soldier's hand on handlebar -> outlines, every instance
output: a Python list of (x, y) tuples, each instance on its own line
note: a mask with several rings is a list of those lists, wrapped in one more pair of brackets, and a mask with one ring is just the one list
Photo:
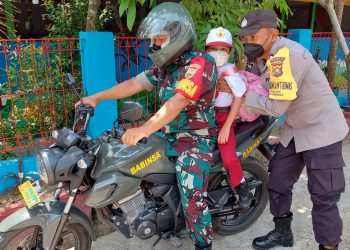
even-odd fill
[[(98, 100), (92, 95), (93, 96), (83, 97), (82, 100), (84, 105), (89, 105), (93, 107), (93, 108), (97, 108), (96, 107), (98, 103)], [(79, 100), (76, 104), (75, 102), (75, 108), (76, 108), (80, 105), (80, 101)]]
[(137, 127), (139, 128), (133, 128), (126, 130), (121, 139), (123, 143), (128, 145), (131, 146), (135, 146), (144, 138), (148, 138), (149, 135), (143, 131), (141, 127)]

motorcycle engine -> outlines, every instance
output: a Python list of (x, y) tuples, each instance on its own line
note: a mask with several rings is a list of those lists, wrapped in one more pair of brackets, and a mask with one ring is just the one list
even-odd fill
[(117, 205), (123, 212), (130, 226), (131, 231), (140, 239), (148, 239), (157, 233), (173, 230), (175, 225), (174, 218), (174, 214), (176, 207), (173, 203), (170, 209), (168, 203), (179, 202), (180, 198), (177, 197), (176, 186), (173, 187), (168, 185), (163, 186), (154, 186), (150, 188), (151, 198), (146, 200), (145, 194), (140, 190), (134, 194), (118, 202)]
[(156, 232), (157, 227), (156, 224), (156, 208), (154, 207), (151, 207), (147, 208), (139, 214), (133, 222), (132, 221), (131, 227), (134, 233), (138, 238), (143, 239), (147, 239), (152, 237)]
[(131, 231), (140, 239), (147, 239), (152, 237), (156, 232), (157, 227), (156, 224), (156, 208), (155, 203), (149, 202), (146, 203), (146, 199), (141, 189), (134, 194), (123, 199), (117, 202), (117, 206), (121, 209), (126, 217), (127, 221), (130, 226)]

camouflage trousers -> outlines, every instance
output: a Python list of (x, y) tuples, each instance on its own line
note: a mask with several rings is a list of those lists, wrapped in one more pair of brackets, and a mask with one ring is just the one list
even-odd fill
[(184, 215), (186, 220), (187, 226), (190, 230), (190, 237), (195, 243), (208, 244), (213, 240), (213, 233), (211, 217), (206, 200), (210, 166), (211, 166), (212, 155), (216, 141), (216, 136), (208, 135), (208, 134), (196, 131), (173, 134), (172, 140), (168, 134), (172, 148), (178, 153), (178, 158), (176, 164), (176, 171), (178, 182), (179, 190), (182, 202)]

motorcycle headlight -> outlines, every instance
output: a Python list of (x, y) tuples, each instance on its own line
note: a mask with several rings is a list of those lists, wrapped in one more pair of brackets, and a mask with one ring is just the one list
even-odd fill
[(40, 155), (42, 154), (38, 154), (37, 157), (37, 166), (39, 174), (40, 177), (42, 181), (46, 184), (48, 184), (48, 176), (47, 171), (45, 167), (45, 163), (42, 156)]
[(65, 152), (63, 150), (56, 148), (52, 148), (48, 149), (41, 149), (37, 155), (37, 166), (39, 174), (44, 183), (49, 186), (57, 184), (55, 178), (54, 172), (57, 165), (58, 161), (62, 156)]

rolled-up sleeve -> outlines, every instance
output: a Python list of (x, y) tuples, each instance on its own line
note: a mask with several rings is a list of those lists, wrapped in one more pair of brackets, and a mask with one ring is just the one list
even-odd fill
[(148, 91), (153, 89), (155, 85), (156, 86), (157, 86), (159, 82), (159, 75), (161, 70), (154, 65), (149, 68), (145, 70), (136, 76), (135, 79)]
[(138, 74), (135, 78), (145, 89), (149, 91), (153, 89), (154, 87), (154, 86), (149, 80), (147, 77), (145, 72), (140, 72), (142, 73)]
[(253, 91), (249, 90), (247, 92), (244, 104), (246, 108), (249, 112), (272, 116), (277, 117), (281, 116), (287, 109), (291, 102), (289, 101), (282, 101), (272, 100), (265, 96), (260, 95), (257, 93)]

